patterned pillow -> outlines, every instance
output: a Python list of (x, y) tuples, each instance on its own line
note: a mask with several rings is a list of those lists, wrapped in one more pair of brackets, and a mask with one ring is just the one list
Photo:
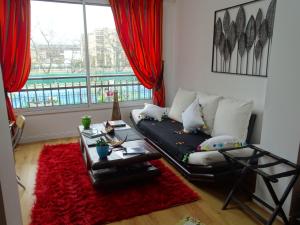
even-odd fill
[(237, 138), (227, 135), (223, 135), (221, 136), (213, 137), (203, 142), (197, 147), (197, 151), (209, 151), (218, 150), (226, 148), (236, 148), (245, 146), (246, 144)]

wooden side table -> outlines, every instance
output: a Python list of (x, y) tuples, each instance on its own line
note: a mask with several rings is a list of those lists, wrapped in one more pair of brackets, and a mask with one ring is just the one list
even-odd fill
[[(282, 207), (287, 197), (292, 189), (298, 178), (300, 173), (300, 166), (255, 146), (250, 145), (243, 148), (252, 149), (253, 153), (248, 157), (237, 157), (231, 154), (231, 150), (232, 151), (237, 149), (227, 149), (219, 150), (220, 153), (223, 154), (226, 160), (233, 165), (234, 163), (240, 164), (243, 168), (228, 195), (226, 198), (224, 205), (222, 209), (225, 210), (230, 202), (233, 201), (239, 205), (242, 209), (253, 216), (263, 224), (268, 225), (274, 224), (273, 223), (278, 214), (282, 218), (285, 224), (290, 224), (288, 219)], [(267, 208), (272, 211), (270, 218), (266, 219), (259, 214), (244, 203), (237, 199), (234, 195), (237, 190), (241, 190), (241, 185), (246, 175), (251, 171), (261, 176), (274, 202), (275, 206), (274, 208), (262, 199), (252, 193), (248, 193), (252, 198), (260, 203)], [(283, 193), (283, 194), (279, 199), (273, 188), (271, 183), (277, 183), (280, 179), (286, 177), (291, 177), (291, 179)], [(283, 165), (288, 167), (292, 170), (273, 174), (268, 174), (262, 170), (268, 168), (279, 165)], [(257, 164), (258, 159), (263, 157), (267, 157), (271, 159), (271, 162), (263, 164)]]

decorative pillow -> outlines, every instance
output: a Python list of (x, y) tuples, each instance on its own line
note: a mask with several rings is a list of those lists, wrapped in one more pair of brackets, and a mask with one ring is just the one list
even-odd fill
[(204, 121), (207, 126), (207, 128), (202, 131), (206, 133), (206, 134), (211, 135), (212, 129), (213, 129), (215, 116), (217, 109), (219, 101), (222, 97), (221, 96), (211, 95), (203, 93), (198, 92), (197, 95), (199, 102), (202, 107), (202, 110)]
[(240, 147), (245, 146), (245, 143), (244, 143), (237, 138), (227, 135), (223, 135), (221, 136), (213, 137), (203, 142), (197, 147), (197, 151), (209, 151), (222, 149), (227, 148), (236, 148)]
[[(193, 165), (213, 165), (217, 163), (226, 161), (225, 157), (220, 153), (217, 151), (203, 151), (199, 152), (193, 152), (186, 156), (186, 161), (184, 162)], [(239, 157), (248, 157), (252, 155), (254, 151), (253, 149), (249, 148), (241, 148), (243, 149), (238, 149), (230, 151), (230, 153), (232, 156)]]
[(187, 107), (195, 100), (196, 94), (195, 92), (189, 91), (179, 88), (174, 99), (172, 103), (172, 105), (168, 114), (168, 117), (179, 122), (182, 122), (182, 114)]
[(220, 99), (216, 114), (212, 134), (213, 137), (223, 135), (230, 135), (236, 137), (243, 142), (247, 139), (248, 128), (249, 122), (253, 107), (253, 101), (243, 101), (229, 98), (225, 98), (221, 100)]
[(156, 120), (161, 121), (163, 116), (166, 115), (167, 110), (165, 109), (167, 108), (163, 108), (156, 105), (145, 103), (145, 105), (144, 109), (142, 109), (140, 113), (140, 117), (141, 119), (150, 118)]
[(182, 113), (182, 119), (183, 123), (184, 131), (185, 132), (189, 133), (201, 128), (205, 125), (202, 116), (201, 107), (199, 104), (198, 99), (195, 99), (193, 103)]

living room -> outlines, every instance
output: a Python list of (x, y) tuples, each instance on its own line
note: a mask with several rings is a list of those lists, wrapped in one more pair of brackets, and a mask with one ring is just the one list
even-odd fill
[[(263, 16), (266, 17), (268, 6), (273, 1), (265, 0), (251, 2), (239, 0), (222, 1), (196, 0), (162, 0), (162, 46), (163, 74), (165, 90), (165, 106), (170, 108), (179, 89), (210, 94), (253, 102), (252, 114), (256, 115), (255, 122), (250, 143), (292, 162), (297, 163), (299, 148), (300, 127), (297, 118), (300, 113), (300, 108), (297, 103), (299, 78), (297, 55), (300, 49), (300, 45), (294, 44), (299, 40), (300, 30), (297, 25), (300, 4), (297, 0), (277, 1), (272, 41), (268, 57), (268, 67), (261, 77), (239, 73), (235, 74), (215, 71), (214, 62), (214, 42), (216, 15), (228, 8), (232, 20), (236, 20), (236, 12), (240, 5), (246, 3), (244, 7), (248, 21), (251, 14), (256, 17), (257, 8), (262, 8)], [(39, 162), (39, 157), (45, 145), (78, 143), (79, 135), (77, 129), (84, 114), (92, 117), (92, 123), (100, 123), (111, 119), (113, 100), (107, 91), (103, 102), (103, 92), (97, 100), (93, 100), (96, 95), (98, 86), (110, 86), (110, 82), (98, 84), (97, 81), (83, 84), (91, 87), (89, 99), (86, 103), (83, 98), (75, 104), (59, 104), (58, 98), (49, 105), (33, 102), (29, 108), (19, 106), (12, 100), (16, 116), (21, 114), (26, 117), (26, 122), (20, 143), (14, 153), (12, 148), (6, 107), (1, 107), (0, 122), (2, 129), (0, 139), (1, 146), (0, 175), (4, 212), (4, 224), (40, 224), (36, 221), (32, 223), (32, 215), (37, 220), (37, 210), (32, 211), (38, 190), (35, 187), (38, 168), (42, 168)], [(192, 182), (162, 154), (163, 162), (187, 187), (195, 192), (199, 199), (180, 203), (175, 207), (154, 208), (151, 212), (141, 213), (137, 208), (135, 213), (127, 213), (133, 217), (116, 217), (112, 212), (112, 219), (102, 220), (100, 224), (111, 222), (115, 224), (177, 224), (189, 216), (204, 224), (260, 224), (257, 218), (250, 216), (234, 204), (225, 210), (221, 210), (229, 190), (207, 182)], [(31, 5), (31, 23), (44, 25), (43, 21), (47, 21), (53, 30), (48, 37), (57, 33), (60, 38), (70, 39), (69, 33), (83, 35), (86, 40), (90, 40), (92, 31), (89, 27), (97, 28), (98, 24), (104, 27), (108, 26), (119, 27), (118, 34), (120, 36), (122, 25), (115, 23), (116, 18), (111, 11), (110, 4), (117, 1), (94, 0), (36, 1), (24, 1)], [(144, 108), (144, 103), (152, 103), (148, 90), (138, 83), (143, 81), (131, 74), (126, 82), (134, 82), (142, 94), (137, 97), (127, 94), (127, 99), (120, 100), (123, 95), (119, 89), (119, 102), (121, 117), (126, 123), (133, 127), (130, 117), (132, 110)], [(31, 26), (31, 40), (35, 38), (34, 34), (39, 36), (36, 43), (30, 42), (32, 63), (35, 58), (34, 47), (39, 40), (45, 45), (48, 35), (41, 35), (46, 27)], [(271, 205), (272, 199), (263, 180), (256, 176), (255, 194)], [(291, 190), (282, 208), (286, 215), (290, 219), (294, 196)], [(280, 197), (286, 189), (289, 179), (284, 179), (272, 186)], [(258, 202), (249, 203), (267, 218), (271, 215), (271, 211)], [(0, 81), (0, 104), (5, 106), (4, 84)], [(76, 203), (74, 211), (68, 215), (69, 210), (58, 209), (57, 215), (69, 216), (76, 212)], [(92, 53), (79, 48), (91, 62), (83, 62), (92, 65)], [(93, 66), (88, 66), (82, 72), (97, 76), (93, 71)], [(25, 187), (25, 190), (17, 184), (16, 173)], [(273, 224), (284, 224), (279, 215)], [(91, 224), (82, 220), (67, 224)], [(251, 72), (257, 65), (253, 65), (252, 54), (250, 52)], [(45, 64), (30, 68), (42, 71)], [(71, 62), (77, 54), (67, 54)], [(236, 54), (232, 54), (232, 64), (236, 63)], [(69, 11), (68, 18), (63, 16), (63, 11)], [(84, 41), (91, 49), (93, 44), (89, 41)], [(3, 13), (7, 5), (1, 4)], [(38, 78), (29, 75), (29, 80)], [(133, 1), (119, 1), (125, 4)], [(54, 14), (58, 15), (56, 19), (50, 16)], [(65, 29), (59, 29), (60, 22)], [(39, 4), (43, 10), (37, 11)], [(119, 86), (123, 82), (111, 84)], [(174, 193), (174, 197), (179, 199), (178, 194)], [(40, 209), (46, 211), (47, 205)], [(75, 85), (81, 81), (74, 80)], [(27, 92), (24, 85), (23, 94)], [(57, 224), (53, 216), (53, 224)], [(3, 1), (7, 4), (13, 1)], [(68, 64), (66, 59), (62, 64)], [(16, 100), (19, 94), (14, 94)], [(37, 81), (31, 80), (32, 84)], [(103, 20), (101, 14), (105, 15)], [(74, 41), (69, 45), (74, 45)]]

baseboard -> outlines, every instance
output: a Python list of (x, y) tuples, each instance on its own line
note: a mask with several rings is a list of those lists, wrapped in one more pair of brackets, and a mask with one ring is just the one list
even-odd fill
[(50, 133), (33, 136), (29, 136), (29, 137), (24, 136), (21, 140), (21, 142), (22, 144), (34, 142), (44, 141), (54, 139), (66, 138), (70, 137), (74, 137), (78, 136), (78, 133), (75, 129), (74, 131), (70, 131), (57, 133)]

